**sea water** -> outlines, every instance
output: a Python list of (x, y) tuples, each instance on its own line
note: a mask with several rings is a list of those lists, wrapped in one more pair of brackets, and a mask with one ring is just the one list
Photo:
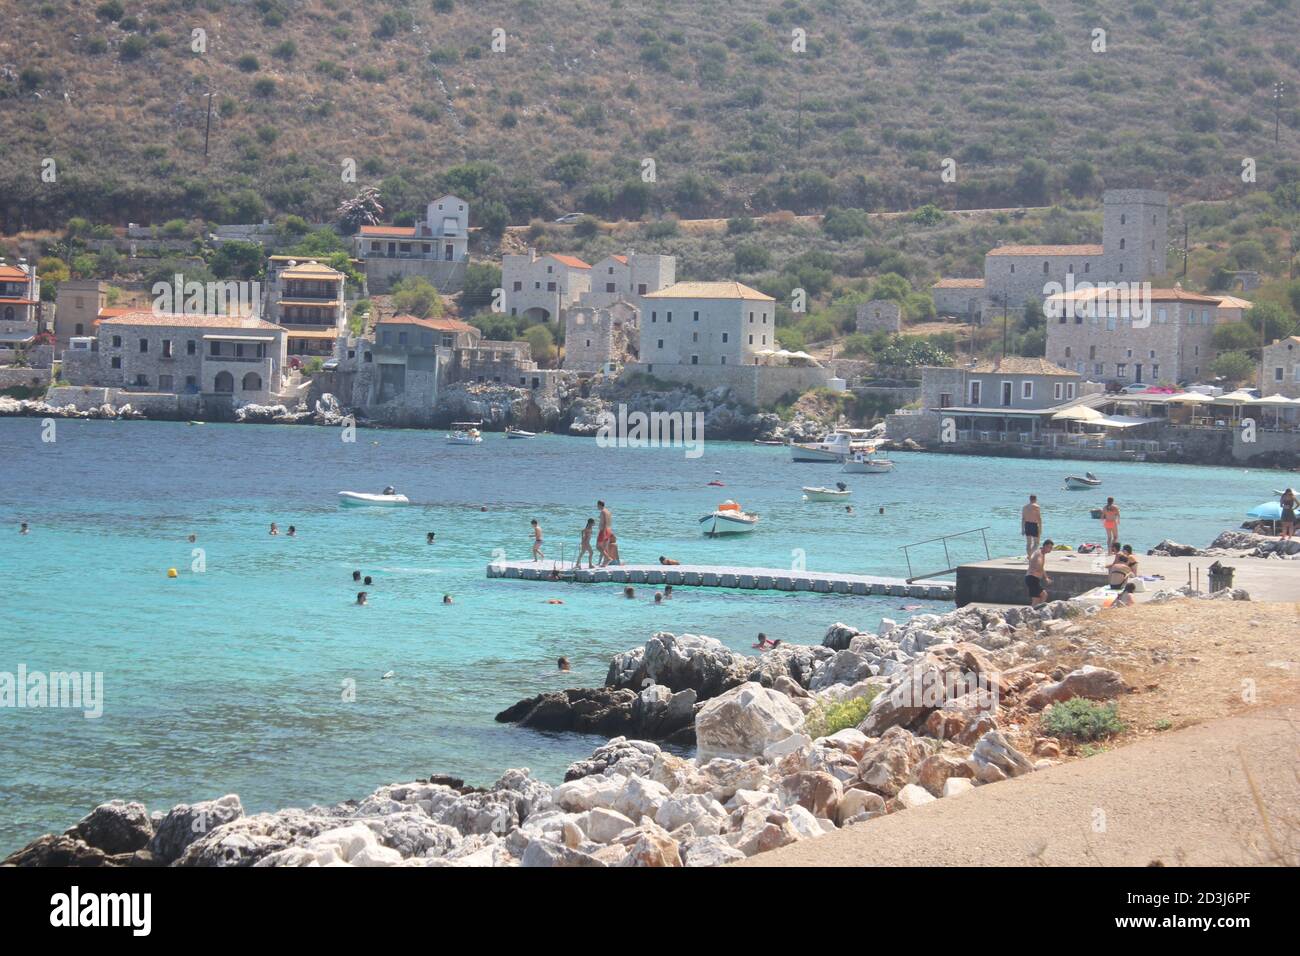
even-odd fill
[[(1024, 553), (1018, 517), (1028, 492), (1040, 495), (1046, 534), (1061, 542), (1105, 541), (1089, 511), (1114, 494), (1122, 510), (1121, 537), (1141, 552), (1166, 536), (1201, 546), (1279, 488), (1286, 476), (1261, 470), (899, 454), (890, 475), (844, 475), (834, 465), (794, 464), (785, 448), (707, 441), (699, 459), (678, 448), (601, 448), (592, 440), (550, 436), (520, 441), (489, 433), (480, 446), (447, 445), (440, 431), (361, 429), (351, 444), (337, 428), (59, 420), (52, 440), (39, 419), (0, 419), (0, 673), (74, 671), (103, 675), (103, 716), (89, 719), (73, 708), (0, 708), (0, 854), (70, 824), (99, 802), (117, 797), (141, 800), (152, 810), (238, 792), (249, 812), (362, 797), (381, 784), (446, 772), (485, 785), (509, 767), (528, 767), (551, 783), (602, 739), (535, 732), (492, 720), (505, 706), (542, 691), (602, 684), (611, 655), (641, 644), (656, 631), (708, 634), (747, 654), (758, 630), (788, 642), (817, 643), (836, 620), (871, 629), (881, 619), (950, 608), (906, 599), (676, 588), (672, 600), (656, 606), (647, 587), (628, 601), (619, 586), (489, 580), (484, 570), (493, 557), (529, 558), (532, 517), (541, 522), (547, 559), (575, 556), (581, 526), (607, 501), (624, 561), (728, 564), (906, 576), (904, 544), (983, 527), (992, 555)], [(985, 557), (981, 533), (911, 549), (912, 574)], [(727, 497), (762, 515), (755, 533), (714, 539), (701, 536), (697, 519)], [(412, 500), (410, 508), (342, 508), (338, 490), (380, 492), (389, 483)], [(853, 515), (840, 503), (802, 502), (801, 485), (850, 485)], [(1101, 490), (1065, 492), (1062, 478), (1087, 466), (1102, 476)], [(370, 587), (353, 584), (353, 569), (375, 578)], [(556, 672), (559, 656), (570, 658), (572, 674)], [(370, 606), (353, 604), (364, 588)]]

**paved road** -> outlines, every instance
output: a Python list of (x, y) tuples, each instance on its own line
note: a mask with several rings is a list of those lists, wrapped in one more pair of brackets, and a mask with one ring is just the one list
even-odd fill
[(1243, 765), (1243, 756), (1268, 811), (1276, 845), (1281, 845), (1291, 865), (1300, 863), (1300, 778), (1295, 770), (1300, 752), (1300, 705), (1255, 714), (1219, 719), (1111, 751), (884, 817), (748, 859), (740, 866), (974, 866), (989, 865), (1144, 866), (1158, 860), (1167, 865), (1257, 865), (1274, 859)]

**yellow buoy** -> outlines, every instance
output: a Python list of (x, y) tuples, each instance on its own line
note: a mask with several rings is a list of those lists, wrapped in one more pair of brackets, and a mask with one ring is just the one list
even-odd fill
[(178, 573), (175, 568), (169, 568), (166, 575), (170, 578), (178, 578)]

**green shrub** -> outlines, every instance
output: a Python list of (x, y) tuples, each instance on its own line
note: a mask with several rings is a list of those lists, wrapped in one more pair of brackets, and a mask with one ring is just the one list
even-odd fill
[(805, 719), (805, 732), (814, 739), (830, 735), (847, 728), (856, 728), (866, 717), (874, 700), (879, 692), (878, 688), (872, 687), (865, 696), (825, 706), (819, 704)]
[(1083, 698), (1074, 698), (1063, 703), (1054, 704), (1042, 720), (1043, 731), (1048, 735), (1080, 742), (1096, 741), (1123, 732), (1125, 726), (1118, 717), (1118, 708), (1116, 703), (1103, 704)]

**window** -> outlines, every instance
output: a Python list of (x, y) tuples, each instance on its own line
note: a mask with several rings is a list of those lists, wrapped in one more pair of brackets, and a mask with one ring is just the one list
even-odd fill
[(699, 365), (699, 355), (691, 355), (691, 365)]
[(1156, 354), (1154, 350), (1150, 350), (1149, 353), (1148, 357), (1152, 359), (1156, 358)]
[(197, 352), (197, 345), (196, 340), (187, 340), (187, 355), (194, 356)]
[(1054, 400), (1059, 401), (1062, 399), (1063, 393), (1063, 383), (1057, 382), (1053, 386), (1053, 396)]
[(952, 406), (952, 397), (951, 393), (940, 393), (939, 400), (940, 408), (947, 408)]
[(1125, 214), (1121, 214), (1120, 222), (1123, 226), (1126, 222), (1126, 216)]
[(1073, 399), (1075, 396), (1075, 384), (1071, 382), (1066, 384), (1066, 395), (1067, 399)]
[(1102, 363), (1094, 363), (1094, 376), (1100, 377), (1104, 375), (1104, 367)]
[(454, 344), (454, 336), (450, 334), (444, 334), (441, 338), (441, 345), (445, 348), (451, 348)]
[(1049, 262), (1044, 260), (1043, 265), (1043, 270), (1042, 270), (1045, 275), (1049, 273)]
[(666, 315), (666, 323), (671, 323), (672, 319), (672, 312), (667, 310)]
[(113, 335), (112, 338), (112, 343), (113, 347), (118, 348), (122, 347), (122, 339), (120, 335)]
[(1021, 396), (1022, 400), (1032, 400), (1033, 396), (1033, 382), (1030, 380), (1026, 380), (1021, 382)]
[(406, 332), (398, 331), (398, 345), (402, 347), (406, 346), (408, 341), (408, 335)]
[(1157, 322), (1160, 324), (1167, 324), (1167, 308), (1161, 308), (1157, 310)]
[(172, 345), (172, 340), (168, 339), (162, 339), (162, 356), (165, 358), (170, 358), (173, 356)]
[(616, 284), (611, 282), (606, 284), (605, 289), (606, 293), (615, 293), (616, 289)]
[(1090, 271), (1090, 262), (1085, 262), (1085, 274), (1089, 273)]
[(1151, 366), (1151, 373), (1153, 381), (1158, 381), (1159, 377), (1159, 365), (1154, 363)]
[(135, 380), (134, 385), (138, 387), (149, 387), (149, 382), (148, 377), (142, 373), (137, 373)]
[(1274, 381), (1279, 383), (1284, 381), (1284, 367), (1276, 367), (1274, 371)]
[(84, 334), (83, 330), (84, 327), (82, 323), (76, 323), (75, 328), (74, 335), (80, 336)]
[(197, 391), (197, 381), (196, 377), (192, 375), (188, 375), (186, 378), (186, 390), (192, 392)]
[(721, 336), (721, 340), (723, 344), (728, 343), (729, 339), (728, 333), (723, 332)]
[(692, 332), (692, 342), (698, 342), (699, 336), (699, 332)]
[(1126, 246), (1126, 240), (1122, 237), (1120, 240), (1120, 250), (1124, 250)]
[(1126, 358), (1132, 358), (1133, 356), (1133, 351), (1131, 348), (1127, 349), (1126, 350)]
[(693, 321), (698, 323), (700, 314), (698, 310), (693, 312)]
[(1089, 347), (1089, 360), (1096, 360), (1096, 346), (1094, 345)]
[(1009, 381), (1005, 381), (1001, 383), (1001, 405), (1005, 407), (1013, 405), (1013, 383)]
[(1010, 273), (1013, 274), (1015, 273), (1015, 266), (1013, 262), (1010, 266)]
[(149, 349), (148, 348), (148, 338), (140, 338), (139, 341), (139, 353), (147, 353)]
[(1116, 363), (1116, 373), (1117, 377), (1126, 377), (1128, 373), (1127, 363)]
[(1067, 359), (1071, 357), (1071, 347), (1067, 346), (1064, 351), (1064, 355)]
[(748, 337), (748, 344), (752, 346), (754, 343), (754, 338), (752, 334), (751, 333)]
[(765, 346), (766, 344), (766, 336), (762, 334), (761, 339), (761, 344)]
[(522, 290), (522, 281), (516, 280), (513, 283), (513, 291), (517, 292)]
[(647, 290), (647, 285), (641, 282), (638, 286), (638, 295), (645, 295)]
[(654, 323), (657, 321), (657, 312), (652, 310), (651, 317), (651, 322)]
[(974, 406), (980, 405), (981, 401), (981, 380), (974, 380), (969, 383), (969, 405)]
[(748, 320), (750, 324), (752, 324), (754, 320), (754, 314), (751, 310), (748, 315)]
[(660, 338), (657, 342), (657, 347), (660, 351), (664, 348), (664, 340)]
[(160, 391), (169, 391), (173, 390), (173, 377), (170, 375), (159, 375), (158, 387)]
[(547, 283), (547, 291), (552, 292), (556, 291), (556, 283), (552, 281)]
[(111, 368), (116, 369), (121, 369), (121, 356), (113, 356), (111, 359)]
[(722, 356), (720, 362), (721, 366), (726, 364), (726, 356)]

